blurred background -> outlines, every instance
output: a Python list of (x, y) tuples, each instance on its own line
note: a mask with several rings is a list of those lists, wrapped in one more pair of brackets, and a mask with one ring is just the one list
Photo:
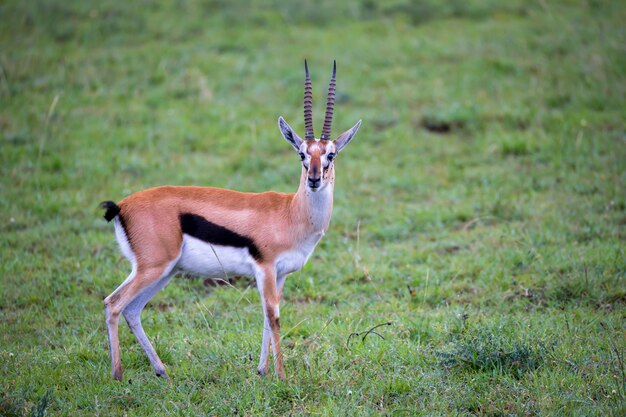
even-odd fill
[[(626, 130), (626, 7), (622, 1), (385, 0), (294, 2), (269, 0), (89, 1), (36, 0), (0, 3), (0, 334), (0, 415), (23, 415), (44, 410), (50, 414), (189, 414), (397, 414), (622, 414), (625, 406), (624, 357)], [(307, 58), (312, 75), (315, 130), (320, 132), (333, 59), (337, 59), (337, 98), (333, 128), (335, 136), (363, 118), (362, 129), (336, 162), (335, 210), (331, 228), (304, 270), (287, 279), (282, 316), (288, 384), (255, 376), (262, 321), (258, 297), (248, 281), (232, 281), (236, 288), (215, 287), (206, 280), (178, 279), (153, 299), (144, 314), (144, 325), (173, 378), (173, 388), (154, 380), (147, 361), (129, 331), (122, 325), (122, 358), (129, 380), (121, 385), (110, 381), (102, 300), (122, 282), (130, 269), (118, 254), (111, 227), (102, 220), (97, 205), (158, 184), (209, 185), (247, 191), (296, 191), (300, 170), (299, 158), (279, 134), (276, 122), (280, 114), (303, 136), (303, 59)], [(346, 342), (349, 335), (388, 321), (376, 334)]]

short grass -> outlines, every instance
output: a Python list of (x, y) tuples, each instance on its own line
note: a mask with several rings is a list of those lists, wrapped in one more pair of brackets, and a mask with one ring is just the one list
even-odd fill
[[(625, 415), (626, 190), (626, 7), (620, 1), (377, 1), (296, 3), (273, 0), (138, 1), (4, 1), (0, 6), (0, 385), (0, 415), (494, 415)], [(299, 159), (281, 138), (275, 123), (280, 114), (302, 132), (302, 60), (307, 57), (311, 65), (318, 130), (333, 58), (339, 62), (335, 133), (363, 118), (363, 129), (337, 161), (336, 207), (331, 228), (304, 270), (288, 278), (281, 310), (287, 382), (256, 376), (262, 321), (258, 295), (248, 279), (235, 282), (234, 287), (214, 286), (201, 279), (177, 278), (150, 303), (143, 315), (145, 327), (172, 376), (171, 384), (155, 377), (143, 352), (124, 324), (121, 330), (124, 383), (111, 380), (102, 301), (130, 272), (96, 204), (160, 184), (212, 185), (248, 191), (294, 191), (298, 183)]]

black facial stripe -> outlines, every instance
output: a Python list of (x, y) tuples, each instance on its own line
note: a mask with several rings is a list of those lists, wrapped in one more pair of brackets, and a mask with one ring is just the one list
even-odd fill
[(198, 215), (190, 213), (182, 213), (179, 217), (183, 234), (184, 233), (208, 243), (218, 245), (242, 248), (248, 248), (250, 255), (258, 261), (262, 261), (262, 257), (260, 252), (253, 240), (246, 236), (241, 235), (224, 227), (211, 222)]

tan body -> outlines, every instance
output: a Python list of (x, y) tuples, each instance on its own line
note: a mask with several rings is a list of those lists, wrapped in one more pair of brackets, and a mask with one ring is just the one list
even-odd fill
[(273, 263), (280, 254), (295, 247), (313, 233), (325, 230), (328, 226), (332, 209), (332, 195), (329, 201), (329, 207), (323, 207), (326, 217), (314, 222), (303, 182), (306, 177), (304, 172), (299, 193), (280, 193), (276, 192), (246, 193), (211, 187), (197, 187), (165, 186), (148, 189), (131, 195), (118, 203), (126, 223), (127, 232), (133, 244), (133, 251), (139, 262), (171, 261), (179, 254), (182, 241), (182, 233), (179, 221), (179, 214), (188, 212), (197, 214), (210, 221), (248, 237), (257, 242), (265, 263)]
[[(167, 186), (152, 188), (132, 194), (118, 203), (104, 202), (106, 220), (114, 220), (116, 235), (121, 251), (132, 264), (132, 271), (125, 281), (104, 300), (113, 376), (120, 381), (123, 374), (120, 357), (118, 329), (120, 315), (124, 316), (159, 376), (167, 376), (164, 366), (142, 328), (140, 315), (147, 302), (180, 270), (210, 277), (227, 277), (231, 275), (247, 275), (255, 278), (262, 302), (264, 317), (264, 328), (258, 372), (264, 375), (268, 370), (268, 353), (271, 342), (276, 372), (281, 379), (285, 378), (280, 350), (279, 302), (286, 275), (302, 268), (329, 226), (333, 205), (334, 177), (334, 157), (352, 138), (360, 126), (360, 122), (333, 141), (312, 138), (303, 141), (281, 117), (279, 127), (283, 135), (299, 154), (303, 162), (299, 187), (296, 193), (290, 194), (273, 192), (247, 193), (209, 187), (189, 187)], [(329, 135), (330, 127), (325, 124), (325, 132)], [(334, 98), (334, 75), (331, 84)]]

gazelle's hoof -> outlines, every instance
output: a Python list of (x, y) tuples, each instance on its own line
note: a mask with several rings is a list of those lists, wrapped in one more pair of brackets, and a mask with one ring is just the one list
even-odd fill
[(122, 381), (123, 379), (123, 371), (121, 368), (119, 369), (114, 370), (112, 374), (113, 378), (119, 381)]
[(171, 382), (171, 380), (168, 374), (164, 368), (163, 369), (155, 370), (155, 372), (157, 377), (166, 379), (166, 380)]

